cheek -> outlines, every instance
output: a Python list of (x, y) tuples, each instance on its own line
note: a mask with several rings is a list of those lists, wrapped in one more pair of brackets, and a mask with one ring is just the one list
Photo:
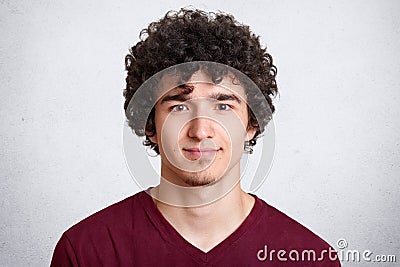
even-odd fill
[(160, 138), (161, 142), (164, 147), (169, 147), (173, 146), (178, 143), (179, 137), (179, 129), (175, 127), (166, 125), (166, 126), (163, 127), (160, 133)]
[(242, 125), (237, 125), (237, 127), (233, 127), (233, 128), (230, 132), (230, 138), (232, 143), (232, 147), (233, 153), (238, 153), (243, 150), (245, 140), (246, 138), (246, 132)]
[(236, 116), (232, 116), (229, 120), (225, 120), (222, 124), (224, 133), (226, 137), (227, 141), (231, 143), (232, 149), (235, 149), (239, 147), (242, 148), (244, 142), (246, 138), (246, 130), (245, 125), (242, 120), (239, 116), (235, 115)]
[(177, 119), (172, 116), (165, 116), (167, 117), (162, 117), (158, 120), (157, 131), (158, 140), (160, 141), (159, 145), (160, 145), (166, 150), (170, 152), (179, 151), (179, 141), (185, 131), (181, 130), (185, 122)]

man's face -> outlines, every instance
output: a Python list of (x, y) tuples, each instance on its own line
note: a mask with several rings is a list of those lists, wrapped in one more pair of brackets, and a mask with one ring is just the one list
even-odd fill
[(256, 129), (247, 129), (248, 121), (248, 113), (244, 89), (239, 85), (232, 83), (232, 78), (226, 76), (220, 84), (216, 85), (205, 81), (209, 80), (203, 73), (199, 72), (194, 74), (187, 85), (194, 88), (188, 95), (183, 88), (175, 87), (162, 95), (155, 106), (155, 121), (156, 135), (150, 138), (151, 141), (158, 144), (162, 163), (162, 174), (164, 178), (175, 184), (182, 186), (198, 186), (207, 185), (219, 180), (223, 176), (233, 171), (240, 175), (240, 159), (242, 155), (245, 141), (250, 140), (254, 135)]

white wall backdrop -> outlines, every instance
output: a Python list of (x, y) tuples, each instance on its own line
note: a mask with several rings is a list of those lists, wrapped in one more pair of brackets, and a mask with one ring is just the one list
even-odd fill
[[(206, 10), (221, 10), (234, 14), (239, 21), (249, 25), (268, 47), (277, 65), (280, 97), (276, 99), (276, 152), (274, 164), (267, 180), (257, 192), (259, 196), (310, 228), (334, 246), (339, 238), (346, 238), (349, 249), (370, 250), (375, 254), (394, 254), (400, 262), (400, 213), (398, 208), (400, 183), (400, 1), (219, 1), (115, 1), (0, 1), (0, 138), (1, 142), (0, 159), (0, 266), (45, 266), (49, 264), (54, 246), (64, 230), (90, 214), (139, 191), (126, 168), (122, 149), (124, 68), (124, 58), (130, 46), (137, 42), (140, 30), (169, 10), (191, 5)], [(365, 262), (344, 264), (344, 266), (366, 266)], [(370, 263), (371, 266), (395, 266), (388, 263)]]

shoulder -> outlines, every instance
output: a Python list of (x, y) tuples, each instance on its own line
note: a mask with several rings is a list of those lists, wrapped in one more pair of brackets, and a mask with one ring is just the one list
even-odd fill
[(274, 240), (281, 245), (286, 245), (292, 247), (308, 247), (321, 248), (321, 249), (330, 247), (330, 245), (319, 236), (309, 229), (297, 221), (276, 208), (270, 205), (263, 200), (255, 196), (257, 204), (261, 206), (260, 218), (258, 222), (260, 228), (270, 236), (272, 240)]
[(107, 231), (114, 230), (128, 226), (132, 224), (134, 217), (139, 216), (142, 209), (143, 195), (147, 193), (142, 191), (132, 196), (113, 204), (93, 214), (74, 225), (67, 230), (64, 234), (66, 236), (72, 241), (75, 239), (80, 238), (93, 234), (97, 235), (103, 231)]
[(303, 225), (287, 215), (254, 195), (259, 210), (258, 219), (252, 230), (252, 244), (258, 248), (257, 255), (259, 261), (284, 261), (288, 263), (293, 263), (297, 266), (340, 266), (340, 262), (336, 251), (324, 240), (319, 236)]
[(119, 266), (121, 262), (130, 263), (132, 259), (131, 257), (125, 257), (121, 258), (120, 255), (130, 255), (129, 250), (132, 246), (134, 230), (141, 227), (135, 225), (136, 217), (143, 218), (144, 209), (143, 205), (148, 202), (145, 197), (147, 193), (143, 191), (136, 194), (97, 212), (76, 224), (63, 233), (54, 250), (51, 266)]

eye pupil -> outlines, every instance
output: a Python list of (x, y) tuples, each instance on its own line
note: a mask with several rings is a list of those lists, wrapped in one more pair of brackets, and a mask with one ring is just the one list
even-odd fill
[[(172, 111), (184, 111), (189, 109), (185, 106), (186, 105), (181, 104), (177, 105), (176, 105), (171, 108)], [(231, 106), (227, 105), (229, 104), (224, 104), (222, 103), (217, 105), (217, 109), (223, 111), (227, 111), (231, 109)]]
[(172, 111), (183, 111), (187, 110), (187, 107), (185, 105), (181, 104), (177, 105), (176, 105), (171, 108)]
[(230, 109), (229, 105), (225, 104), (219, 104), (218, 107), (219, 110), (229, 110)]

